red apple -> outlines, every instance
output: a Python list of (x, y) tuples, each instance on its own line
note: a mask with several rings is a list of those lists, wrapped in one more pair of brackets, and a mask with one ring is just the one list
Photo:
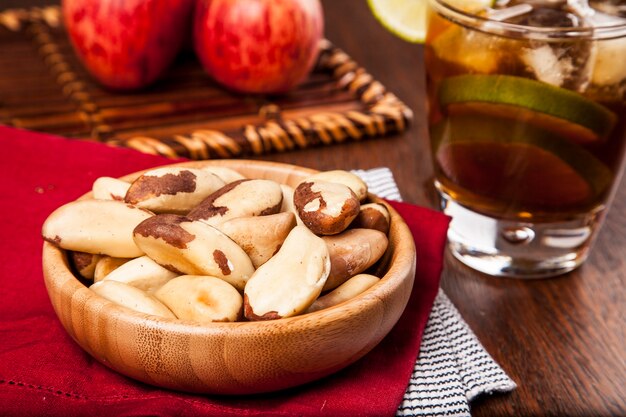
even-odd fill
[(104, 86), (114, 89), (134, 89), (143, 87), (155, 81), (172, 62), (181, 47), (187, 28), (191, 23), (191, 15), (194, 4), (192, 0), (62, 0), (62, 11), (64, 22), (75, 50), (89, 72)]
[(199, 0), (196, 6), (194, 21), (194, 44), (195, 50), (206, 72), (221, 84), (236, 91), (252, 93), (280, 93), (288, 91), (303, 81), (307, 76), (315, 63), (318, 53), (318, 44), (323, 34), (323, 12), (319, 0)]

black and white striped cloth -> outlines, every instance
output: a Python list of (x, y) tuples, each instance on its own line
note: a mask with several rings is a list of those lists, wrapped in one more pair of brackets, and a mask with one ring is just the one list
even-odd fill
[[(440, 289), (436, 298), (423, 335), (419, 354), (403, 401), (397, 411), (396, 416), (450, 416), (461, 417), (470, 416), (470, 402), (479, 395), (512, 391), (516, 385), (485, 350), (444, 292)], [(391, 172), (387, 167), (368, 170), (354, 170), (353, 172), (363, 178), (368, 185), (370, 192), (386, 199), (401, 201), (401, 196)]]

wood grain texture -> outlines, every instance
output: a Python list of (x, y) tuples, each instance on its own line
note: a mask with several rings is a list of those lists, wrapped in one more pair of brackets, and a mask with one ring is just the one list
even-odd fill
[[(415, 248), (409, 229), (399, 215), (389, 206), (391, 217), (388, 252), (383, 258), (382, 279), (362, 294), (342, 304), (312, 313), (284, 319), (256, 322), (220, 323), (201, 324), (188, 321), (161, 318), (138, 313), (112, 303), (98, 296), (79, 281), (71, 272), (65, 253), (48, 243), (43, 246), (43, 267), (46, 286), (55, 311), (66, 330), (77, 343), (102, 363), (127, 376), (158, 386), (191, 392), (229, 394), (244, 394), (272, 391), (302, 384), (336, 372), (360, 358), (377, 345), (398, 321), (407, 303), (415, 276)], [(233, 161), (186, 162), (181, 165), (196, 167), (212, 164), (233, 168), (249, 178), (264, 178), (295, 186), (314, 171), (271, 162), (237, 160)], [(125, 178), (136, 178), (137, 174)]]
[[(442, 278), (442, 286), (488, 351), (519, 385), (511, 394), (487, 396), (472, 403), (472, 414), (477, 417), (500, 416), (626, 416), (626, 322), (624, 313), (626, 280), (626, 187), (623, 179), (591, 255), (581, 268), (560, 278), (538, 281), (520, 281), (485, 276), (469, 269), (448, 256)], [(425, 112), (425, 89), (422, 46), (406, 43), (392, 36), (379, 25), (361, 0), (322, 0), (326, 17), (326, 36), (341, 48), (409, 106), (415, 115), (412, 127), (405, 133), (385, 140), (346, 144), (273, 155), (267, 159), (297, 164), (318, 169), (391, 167), (405, 201), (436, 208), (432, 186), (432, 165), (429, 157)], [(46, 0), (0, 0), (0, 7), (18, 7), (54, 3)]]

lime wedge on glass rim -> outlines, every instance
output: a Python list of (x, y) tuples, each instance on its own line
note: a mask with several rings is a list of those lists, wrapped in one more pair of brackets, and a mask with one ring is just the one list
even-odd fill
[[(426, 34), (426, 5), (428, 0), (368, 0), (367, 2), (373, 14), (382, 25), (392, 33), (406, 41), (414, 43), (424, 43)], [(448, 0), (445, 2), (453, 7), (466, 12), (473, 13), (484, 9), (493, 6), (496, 0)]]

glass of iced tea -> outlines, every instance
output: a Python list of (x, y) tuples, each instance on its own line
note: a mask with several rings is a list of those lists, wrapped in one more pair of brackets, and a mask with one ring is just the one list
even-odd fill
[(436, 186), (441, 198), (442, 210), (453, 217), (448, 236), (450, 247), (455, 256), (470, 267), (491, 275), (530, 278), (553, 276), (567, 272), (579, 266), (586, 258), (620, 180), (626, 149), (626, 18), (595, 11), (585, 3), (570, 1), (498, 1), (490, 7), (478, 7), (471, 10), (459, 8), (459, 4), (478, 6), (481, 2), (429, 0), (425, 54), (429, 111), (428, 118)]

